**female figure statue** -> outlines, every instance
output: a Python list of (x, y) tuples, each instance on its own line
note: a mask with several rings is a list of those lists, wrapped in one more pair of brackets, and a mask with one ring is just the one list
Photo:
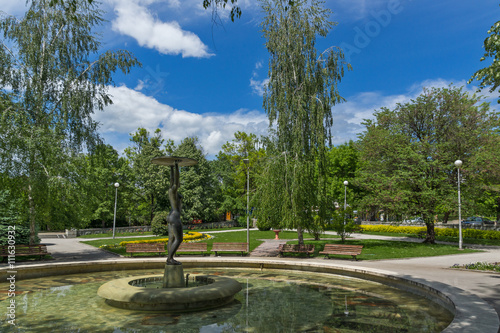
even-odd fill
[(181, 263), (173, 259), (174, 256), (183, 239), (183, 228), (181, 219), (182, 199), (182, 195), (178, 191), (180, 186), (179, 171), (179, 166), (177, 160), (172, 167), (171, 165), (170, 179), (169, 198), (172, 209), (167, 218), (169, 235), (168, 239), (167, 250), (168, 252), (167, 265), (179, 265)]

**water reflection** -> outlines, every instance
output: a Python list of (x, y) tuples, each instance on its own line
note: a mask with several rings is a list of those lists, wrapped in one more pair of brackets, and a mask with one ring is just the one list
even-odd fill
[[(205, 269), (189, 271), (193, 274), (204, 274), (225, 275), (236, 279), (242, 284), (243, 290), (235, 296), (235, 301), (226, 307), (196, 313), (172, 314), (123, 310), (108, 306), (96, 293), (101, 284), (115, 278), (159, 273), (151, 270), (95, 273), (90, 276), (73, 275), (18, 281), (16, 288), (16, 328), (9, 325), (3, 316), (1, 332), (40, 332), (44, 331), (65, 332), (247, 332), (296, 332), (301, 331), (324, 332), (440, 332), (453, 320), (450, 313), (425, 299), (382, 285), (358, 279), (315, 273), (305, 273), (286, 271), (263, 271), (220, 269)], [(5, 309), (8, 300), (5, 292), (0, 295), (0, 307)], [(6, 290), (8, 284), (2, 283), (0, 290)]]

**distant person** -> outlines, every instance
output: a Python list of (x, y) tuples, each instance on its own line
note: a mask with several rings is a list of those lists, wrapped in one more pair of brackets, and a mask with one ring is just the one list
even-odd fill
[(175, 167), (171, 165), (170, 179), (169, 198), (172, 209), (167, 218), (169, 235), (168, 239), (167, 250), (168, 252), (167, 265), (179, 265), (181, 263), (173, 259), (176, 252), (183, 240), (183, 228), (181, 219), (182, 199), (182, 195), (178, 191), (180, 186), (179, 167), (177, 162), (175, 162)]

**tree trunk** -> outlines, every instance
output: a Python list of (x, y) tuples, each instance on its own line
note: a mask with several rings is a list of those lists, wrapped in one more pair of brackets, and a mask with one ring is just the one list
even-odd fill
[(297, 230), (298, 240), (299, 245), (304, 245), (304, 241), (302, 228), (301, 226), (297, 226)]
[(442, 223), (445, 224), (448, 222), (448, 219), (450, 215), (450, 212), (448, 211), (444, 214), (443, 221)]
[(427, 229), (427, 233), (424, 243), (435, 244), (435, 236), (434, 223), (432, 223), (426, 222)]
[(34, 245), (35, 243), (36, 229), (35, 230), (36, 222), (36, 210), (34, 201), (32, 193), (32, 186), (28, 184), (28, 192), (29, 208), (29, 212), (30, 230), (29, 245)]

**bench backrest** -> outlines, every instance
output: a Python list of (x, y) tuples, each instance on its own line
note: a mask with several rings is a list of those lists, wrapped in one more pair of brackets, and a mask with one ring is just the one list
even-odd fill
[(334, 244), (325, 244), (324, 251), (329, 251), (348, 252), (358, 252), (360, 253), (363, 247), (363, 245), (354, 245)]
[(166, 249), (164, 243), (127, 243), (126, 246), (126, 251), (130, 251), (131, 250), (135, 251), (138, 250), (145, 251), (158, 252), (162, 252)]
[(219, 251), (223, 250), (230, 251), (246, 251), (247, 247), (247, 243), (227, 242), (223, 243), (214, 243), (213, 242), (212, 251)]
[(177, 252), (182, 251), (207, 251), (207, 243), (181, 243), (181, 244), (178, 249)]
[[(20, 244), (22, 245), (15, 245), (15, 253), (18, 254), (28, 254), (32, 253), (34, 254), (43, 253), (47, 253), (47, 249), (46, 245), (42, 244), (30, 245), (24, 245)], [(8, 253), (8, 247), (6, 244), (5, 246), (1, 246), (0, 251), (0, 253), (5, 254), (3, 253)]]

